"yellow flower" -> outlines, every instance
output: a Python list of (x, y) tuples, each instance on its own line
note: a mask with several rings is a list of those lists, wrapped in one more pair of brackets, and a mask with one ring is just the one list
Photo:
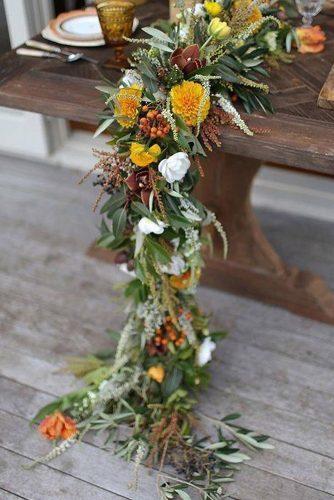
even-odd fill
[(208, 32), (211, 37), (218, 39), (223, 39), (230, 35), (231, 29), (227, 24), (225, 21), (221, 21), (218, 17), (214, 17), (211, 21), (208, 27)]
[[(251, 12), (249, 16), (246, 20), (246, 24), (251, 24), (261, 19), (262, 19), (262, 15), (261, 11), (257, 5), (255, 5), (251, 11)], [(250, 6), (253, 0), (234, 0), (233, 6), (233, 10), (236, 11), (241, 8), (245, 9), (249, 6)]]
[(135, 123), (137, 118), (141, 101), (142, 92), (142, 88), (137, 84), (133, 84), (132, 86), (120, 89), (115, 99), (115, 115), (116, 119), (120, 125), (126, 128), (132, 127)]
[(164, 379), (165, 375), (165, 371), (163, 366), (159, 365), (155, 365), (155, 366), (150, 367), (147, 372), (148, 376), (152, 379), (161, 384)]
[(205, 0), (204, 5), (205, 8), (207, 12), (211, 17), (215, 17), (219, 15), (222, 11), (222, 6), (218, 3), (214, 1)]
[(161, 147), (157, 144), (153, 145), (149, 148), (142, 144), (136, 142), (132, 142), (130, 150), (130, 158), (133, 163), (140, 167), (145, 167), (151, 163), (156, 162), (161, 152)]
[[(200, 123), (206, 119), (210, 106), (210, 98), (205, 96), (205, 89), (201, 84), (189, 81), (183, 81), (182, 84), (174, 86), (171, 90), (170, 95), (173, 112), (182, 118), (188, 126), (196, 126), (198, 122)], [(202, 102), (203, 98), (205, 102)]]

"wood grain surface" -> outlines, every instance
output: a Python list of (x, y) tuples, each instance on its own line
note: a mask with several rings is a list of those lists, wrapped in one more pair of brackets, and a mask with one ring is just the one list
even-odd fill
[[(113, 266), (86, 257), (83, 251), (96, 234), (96, 218), (89, 209), (95, 194), (90, 184), (77, 187), (78, 173), (9, 158), (0, 158), (0, 395), (0, 498), (42, 500), (46, 498), (114, 499), (158, 500), (155, 479), (143, 466), (140, 472), (140, 489), (135, 491), (128, 487), (133, 475), (133, 467), (102, 448), (103, 436), (86, 435), (83, 443), (47, 465), (28, 471), (21, 467), (50, 448), (28, 424), (38, 408), (57, 396), (78, 386), (76, 381), (62, 370), (66, 355), (87, 354), (111, 345), (105, 331), (108, 327), (120, 328), (124, 320), (124, 303), (119, 286), (128, 278)], [(236, 482), (228, 486), (228, 498), (240, 500), (328, 500), (334, 497), (333, 409), (334, 405), (333, 376), (334, 363), (333, 327), (295, 316), (284, 310), (202, 287), (199, 293), (200, 306), (212, 313), (212, 328), (229, 330), (228, 338), (220, 343), (211, 366), (212, 381), (208, 390), (201, 395), (197, 409), (204, 429), (211, 430), (213, 420), (233, 411), (241, 411), (244, 425), (269, 434), (275, 447), (273, 451), (252, 454), (253, 459), (236, 474)], [(303, 267), (311, 267), (316, 255), (319, 273), (325, 274), (334, 288), (334, 255), (326, 250), (334, 245), (334, 231), (330, 223), (259, 210), (258, 215), (273, 243), (280, 242), (282, 255), (288, 260), (294, 258)]]
[[(232, 153), (236, 151), (244, 156), (330, 174), (334, 174), (334, 112), (317, 107), (318, 95), (334, 62), (334, 17), (322, 15), (315, 20), (323, 27), (327, 35), (326, 50), (321, 54), (296, 55), (295, 61), (289, 65), (282, 64), (278, 70), (272, 71), (269, 80), (272, 101), (276, 110), (276, 114), (265, 116), (257, 113), (245, 118), (251, 125), (263, 131), (251, 138), (236, 130), (225, 128), (223, 132), (223, 151)], [(83, 61), (71, 65), (51, 60), (39, 60), (17, 56), (13, 51), (0, 58), (0, 105), (95, 124), (97, 123), (97, 113), (103, 109), (103, 102), (95, 88), (104, 76), (114, 80), (119, 79), (120, 73), (110, 71)], [(138, 7), (137, 12), (143, 26), (158, 18), (169, 18), (169, 1), (151, 0), (149, 4)], [(87, 54), (97, 58), (102, 62), (110, 57), (110, 49), (103, 48), (85, 49)]]

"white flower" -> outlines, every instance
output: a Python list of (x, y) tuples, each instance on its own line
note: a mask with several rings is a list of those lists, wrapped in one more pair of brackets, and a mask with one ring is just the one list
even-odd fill
[(181, 41), (185, 41), (189, 34), (189, 26), (186, 24), (182, 24), (180, 23), (179, 33), (179, 37)]
[(202, 3), (196, 3), (194, 7), (194, 8), (193, 12), (194, 16), (199, 17), (205, 17), (206, 13), (204, 6)]
[(158, 220), (155, 222), (150, 219), (146, 217), (144, 217), (139, 221), (138, 226), (138, 228), (140, 232), (147, 235), (151, 233), (160, 234), (162, 234), (166, 225), (162, 221)]
[(200, 346), (197, 352), (197, 363), (199, 366), (203, 366), (209, 362), (212, 358), (212, 354), (211, 353), (215, 350), (216, 346), (216, 343), (212, 341), (210, 337), (207, 337)]
[(266, 33), (266, 34), (263, 38), (265, 41), (267, 45), (270, 52), (274, 52), (277, 48), (277, 40), (278, 32), (276, 31), (270, 31)]
[[(127, 86), (132, 86), (130, 85), (138, 84), (139, 86), (143, 86), (143, 82), (141, 77), (137, 71), (131, 69), (127, 69), (129, 70), (126, 70), (124, 75), (122, 78), (122, 83)], [(123, 86), (124, 85), (120, 86), (123, 87)]]
[(171, 183), (182, 180), (188, 170), (190, 166), (190, 161), (187, 154), (183, 152), (179, 152), (174, 154), (168, 158), (160, 161), (158, 168), (159, 171), (168, 182)]
[(172, 255), (170, 263), (166, 265), (161, 266), (161, 271), (168, 274), (175, 275), (181, 275), (184, 270), (186, 265), (184, 259), (179, 255), (175, 254), (173, 255)]

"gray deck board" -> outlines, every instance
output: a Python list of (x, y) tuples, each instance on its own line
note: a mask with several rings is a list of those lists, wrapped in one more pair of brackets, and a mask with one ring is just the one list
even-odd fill
[[(155, 477), (143, 469), (140, 489), (135, 492), (128, 488), (132, 467), (100, 448), (101, 439), (88, 434), (83, 443), (49, 464), (30, 471), (22, 471), (21, 465), (47, 449), (47, 444), (29, 428), (28, 421), (39, 407), (65, 391), (73, 389), (78, 383), (62, 370), (65, 354), (84, 354), (111, 344), (104, 332), (112, 324), (122, 326), (124, 304), (118, 286), (127, 279), (114, 267), (85, 257), (84, 250), (96, 234), (97, 218), (89, 210), (95, 193), (89, 184), (79, 189), (75, 183), (80, 173), (47, 168), (39, 164), (0, 158), (0, 395), (0, 459), (7, 463), (0, 469), (0, 499), (3, 489), (8, 498), (28, 498), (32, 500), (54, 496), (60, 498), (120, 498), (156, 499)], [(283, 310), (212, 290), (200, 289), (201, 305), (211, 310), (214, 327), (229, 329), (230, 336), (220, 344), (211, 367), (212, 381), (208, 391), (200, 398), (198, 412), (216, 419), (232, 411), (241, 411), (245, 425), (271, 435), (276, 450), (256, 455), (237, 475), (237, 481), (228, 487), (229, 497), (242, 500), (323, 500), (334, 497), (334, 468), (333, 425), (334, 391), (333, 373), (334, 359), (333, 327), (297, 317)], [(262, 209), (260, 215), (273, 243), (279, 240), (281, 253), (303, 267), (325, 274), (334, 287), (334, 254), (328, 251), (334, 243), (333, 225), (301, 217), (270, 213)], [(210, 428), (212, 424), (203, 415), (202, 422)], [(64, 494), (59, 495), (59, 484), (64, 485)]]

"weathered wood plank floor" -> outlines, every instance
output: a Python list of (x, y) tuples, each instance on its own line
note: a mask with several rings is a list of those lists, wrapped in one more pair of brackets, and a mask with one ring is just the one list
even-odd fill
[[(133, 468), (99, 447), (99, 441), (91, 435), (81, 444), (47, 465), (28, 471), (20, 467), (48, 449), (48, 445), (29, 428), (28, 421), (39, 407), (75, 385), (72, 378), (60, 372), (65, 354), (86, 354), (108, 344), (105, 328), (122, 324), (124, 304), (114, 286), (124, 280), (123, 275), (112, 266), (86, 258), (83, 252), (96, 235), (96, 219), (89, 210), (95, 194), (89, 183), (80, 189), (76, 185), (78, 174), (23, 161), (0, 158), (0, 320), (1, 324), (0, 383), (0, 498), (49, 499), (157, 499), (156, 478), (143, 468), (139, 490), (134, 491), (128, 488)], [(228, 487), (229, 497), (242, 500), (322, 500), (334, 497), (334, 376), (334, 328), (301, 318), (279, 309), (211, 290), (202, 289), (199, 294), (203, 305), (212, 310), (214, 326), (227, 328), (231, 334), (218, 348), (212, 368), (212, 384), (200, 403), (199, 410), (207, 416), (219, 417), (232, 411), (242, 411), (244, 424), (271, 435), (275, 450), (255, 456), (237, 475), (237, 481)], [(289, 262), (319, 272), (334, 286), (334, 227), (328, 223), (262, 210), (259, 215), (270, 238)]]

